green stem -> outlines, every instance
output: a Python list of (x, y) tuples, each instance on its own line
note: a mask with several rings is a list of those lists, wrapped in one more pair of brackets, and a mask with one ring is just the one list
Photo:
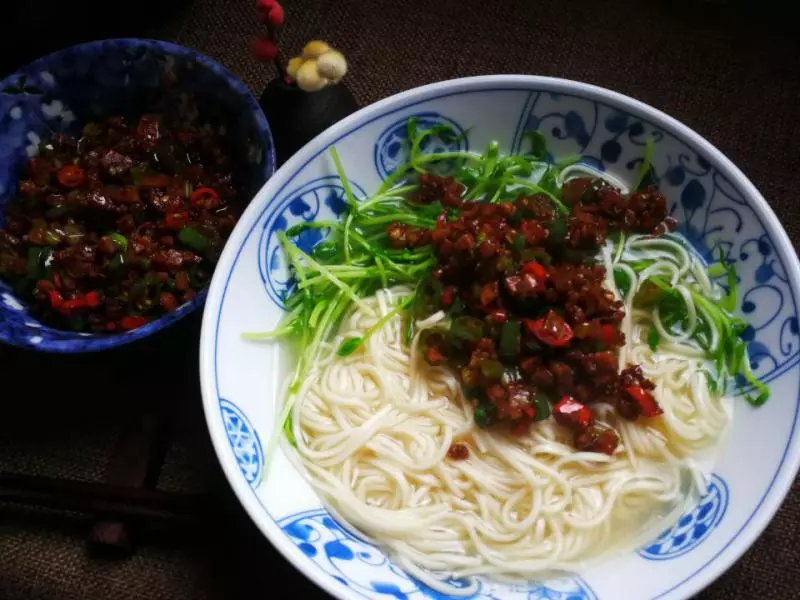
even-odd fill
[(348, 179), (345, 174), (338, 152), (335, 147), (331, 147), (330, 151), (333, 159), (336, 170), (342, 184), (347, 202), (352, 207), (356, 207), (357, 203)]
[(385, 225), (391, 224), (396, 222), (400, 222), (430, 228), (434, 227), (436, 222), (435, 220), (427, 219), (414, 215), (398, 213), (383, 216), (367, 218), (361, 221), (361, 224), (366, 226)]
[[(351, 288), (345, 284), (339, 279), (325, 266), (319, 263), (307, 254), (295, 246), (289, 244), (286, 248), (291, 256), (300, 257), (304, 260), (308, 267), (315, 269), (321, 274), (326, 276), (328, 280), (341, 290), (353, 301), (360, 304), (361, 301)], [(285, 239), (285, 235), (281, 232), (278, 237)]]
[(410, 305), (415, 296), (412, 294), (402, 302), (394, 309), (390, 311), (382, 317), (371, 327), (367, 330), (363, 336), (345, 339), (336, 351), (339, 356), (348, 356), (360, 347), (375, 333), (385, 326), (388, 321)]
[(361, 203), (358, 207), (358, 212), (363, 212), (374, 205), (387, 200), (388, 199), (400, 199), (404, 198), (404, 194), (416, 190), (418, 186), (416, 185), (407, 185), (391, 189), (384, 193), (378, 193), (367, 201)]
[(651, 138), (647, 138), (645, 145), (645, 150), (643, 160), (638, 171), (636, 180), (630, 189), (632, 192), (638, 190), (651, 167), (654, 150), (654, 144)]
[(351, 258), (350, 242), (349, 240), (351, 231), (351, 227), (353, 219), (353, 214), (354, 213), (350, 212), (347, 217), (344, 227), (343, 241), (344, 247), (344, 251), (345, 261), (350, 264)]

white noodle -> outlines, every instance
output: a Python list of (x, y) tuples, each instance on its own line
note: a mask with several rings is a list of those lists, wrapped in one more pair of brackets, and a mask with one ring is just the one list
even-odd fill
[[(332, 350), (346, 338), (362, 334), (412, 290), (405, 288), (383, 290), (354, 307), (301, 391), (293, 413), (299, 459), (310, 482), (340, 517), (384, 547), (406, 570), (435, 589), (453, 595), (471, 595), (475, 587), (454, 588), (443, 579), (480, 574), (506, 578), (528, 577), (552, 570), (574, 570), (597, 556), (627, 551), (652, 538), (684, 509), (690, 489), (705, 489), (694, 455), (717, 444), (730, 419), (719, 397), (711, 396), (701, 369), (704, 354), (690, 339), (699, 321), (689, 286), (710, 296), (715, 292), (699, 260), (674, 236), (657, 239), (631, 235), (622, 248), (605, 247), (600, 257), (607, 270), (607, 286), (619, 294), (612, 277), (615, 266), (632, 282), (625, 301), (626, 316), (621, 325), (628, 342), (620, 351), (620, 367), (635, 362), (654, 383), (664, 417), (630, 422), (620, 419), (609, 405), (595, 405), (596, 419), (619, 432), (622, 442), (613, 456), (576, 451), (567, 435), (551, 419), (534, 425), (529, 436), (515, 438), (498, 430), (481, 430), (474, 425), (472, 405), (463, 398), (457, 378), (446, 368), (430, 366), (416, 357), (421, 330), (435, 326), (445, 316), (440, 312), (419, 323), (411, 348), (404, 345), (402, 318), (392, 318), (353, 355), (339, 359)], [(641, 282), (652, 273), (667, 277), (689, 306), (689, 315), (683, 330), (665, 328), (658, 311), (633, 310), (633, 297)], [(460, 462), (445, 457), (453, 440), (468, 445), (470, 457)], [(648, 348), (647, 331), (654, 325), (663, 338), (657, 353)], [(643, 259), (655, 262), (637, 273), (630, 265)]]

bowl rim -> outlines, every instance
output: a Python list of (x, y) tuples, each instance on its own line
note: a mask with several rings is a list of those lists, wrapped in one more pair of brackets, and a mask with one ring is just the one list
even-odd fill
[[(180, 56), (199, 64), (221, 77), (233, 91), (243, 98), (255, 116), (256, 127), (261, 137), (267, 144), (264, 163), (262, 168), (266, 183), (276, 171), (276, 156), (274, 140), (268, 121), (252, 90), (238, 77), (216, 60), (194, 49), (170, 42), (148, 38), (121, 37), (96, 40), (74, 44), (49, 53), (19, 67), (13, 72), (0, 80), (0, 90), (16, 82), (21, 75), (44, 66), (61, 55), (86, 50), (101, 53), (104, 46), (113, 45), (147, 48), (160, 51), (166, 55)], [(82, 333), (48, 327), (31, 316), (31, 321), (37, 322), (37, 331), (51, 331), (66, 337), (52, 340), (42, 339), (38, 344), (0, 334), (0, 341), (14, 347), (51, 353), (91, 353), (121, 346), (143, 339), (178, 322), (204, 305), (210, 283), (189, 302), (184, 303), (175, 312), (164, 315), (134, 330), (119, 334)], [(10, 294), (11, 298), (18, 299), (14, 294)]]
[[(800, 298), (800, 262), (788, 236), (771, 207), (754, 185), (727, 156), (694, 130), (660, 110), (633, 97), (598, 86), (568, 79), (533, 75), (500, 74), (457, 78), (429, 84), (398, 93), (369, 105), (330, 127), (308, 143), (284, 164), (256, 195), (229, 238), (211, 282), (202, 321), (199, 371), (204, 414), (216, 456), (231, 488), (255, 525), (285, 559), (306, 577), (332, 596), (344, 600), (360, 597), (310, 562), (307, 556), (288, 540), (280, 526), (244, 479), (233, 457), (220, 414), (220, 397), (216, 367), (219, 320), (230, 280), (245, 242), (257, 225), (271, 198), (279, 197), (288, 183), (324, 150), (352, 133), (359, 127), (397, 111), (447, 96), (486, 91), (530, 91), (537, 87), (552, 92), (568, 93), (622, 107), (628, 112), (661, 127), (689, 144), (713, 163), (744, 194), (748, 204), (759, 216), (785, 266), (790, 288), (795, 298)], [(736, 563), (763, 532), (785, 499), (800, 469), (800, 445), (796, 439), (800, 402), (798, 393), (786, 448), (767, 489), (753, 512), (737, 530), (732, 540), (682, 580), (655, 597), (688, 599), (701, 591)]]

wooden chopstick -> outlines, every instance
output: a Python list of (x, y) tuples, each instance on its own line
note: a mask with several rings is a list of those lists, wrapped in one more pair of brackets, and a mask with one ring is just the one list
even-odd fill
[(207, 511), (208, 505), (206, 498), (202, 495), (167, 492), (152, 489), (136, 488), (116, 485), (11, 473), (0, 471), (0, 501), (24, 505), (72, 511), (86, 514), (119, 518), (133, 518), (146, 520), (187, 522), (197, 519)]

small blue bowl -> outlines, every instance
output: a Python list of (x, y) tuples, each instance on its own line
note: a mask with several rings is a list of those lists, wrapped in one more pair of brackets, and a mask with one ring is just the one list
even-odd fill
[[(177, 105), (190, 94), (196, 105), (201, 123), (224, 129), (232, 155), (236, 178), (242, 184), (244, 196), (251, 198), (275, 170), (275, 154), (271, 133), (263, 112), (245, 84), (216, 62), (190, 49), (161, 41), (134, 39), (111, 39), (74, 46), (36, 60), (0, 82), (0, 228), (6, 202), (15, 195), (20, 170), (28, 159), (36, 153), (39, 141), (55, 132), (76, 133), (88, 122), (114, 115), (136, 115), (147, 111), (165, 94), (174, 96)], [(206, 295), (205, 289), (177, 310), (133, 331), (115, 335), (80, 333), (50, 328), (39, 322), (5, 282), (0, 281), (0, 340), (16, 346), (48, 352), (75, 353), (105, 350), (146, 337), (176, 322), (202, 305)]]

